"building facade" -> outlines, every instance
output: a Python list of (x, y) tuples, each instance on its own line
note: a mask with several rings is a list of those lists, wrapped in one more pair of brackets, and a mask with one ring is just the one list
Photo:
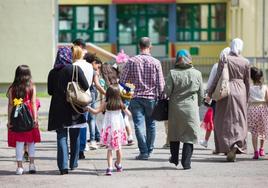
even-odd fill
[[(68, 45), (76, 38), (83, 38), (88, 44), (92, 43), (112, 53), (116, 53), (123, 48), (127, 54), (134, 55), (138, 53), (137, 40), (143, 36), (149, 36), (153, 44), (153, 55), (160, 58), (174, 57), (177, 50), (183, 48), (187, 49), (196, 57), (217, 57), (222, 49), (229, 45), (232, 38), (239, 37), (243, 39), (245, 44), (243, 55), (247, 57), (268, 57), (268, 3), (264, 0), (23, 0), (0, 0), (0, 29), (1, 33), (0, 38), (3, 47), (0, 53), (0, 84), (6, 86), (13, 80), (15, 68), (20, 64), (27, 64), (31, 67), (34, 81), (45, 87), (48, 73), (53, 64), (57, 47), (61, 45)], [(89, 51), (94, 50), (88, 45)]]
[(123, 48), (130, 55), (138, 54), (137, 40), (142, 36), (148, 36), (152, 39), (153, 45), (153, 55), (160, 57), (174, 57), (176, 51), (181, 48), (186, 48), (194, 55), (204, 57), (216, 57), (224, 47), (228, 46), (232, 38), (239, 37), (245, 41), (245, 51), (243, 55), (253, 57), (258, 56), (262, 56), (267, 53), (267, 44), (261, 44), (266, 41), (261, 39), (267, 37), (259, 35), (259, 33), (264, 33), (268, 26), (262, 23), (268, 23), (264, 15), (268, 2), (265, 6), (265, 0), (197, 0), (93, 0), (82, 0), (78, 1), (74, 0), (59, 0), (59, 43), (69, 42), (77, 37), (81, 37), (90, 42), (96, 43), (106, 49), (114, 53)]

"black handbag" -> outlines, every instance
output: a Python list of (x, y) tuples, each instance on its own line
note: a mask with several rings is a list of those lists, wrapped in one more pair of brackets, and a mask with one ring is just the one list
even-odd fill
[(34, 122), (31, 114), (30, 111), (27, 106), (23, 103), (17, 106), (15, 106), (12, 108), (11, 117), (11, 126), (12, 124), (11, 130), (15, 132), (24, 132), (32, 130), (34, 127)]
[(167, 99), (162, 99), (158, 100), (153, 110), (151, 118), (152, 117), (154, 120), (159, 121), (164, 121), (168, 120), (168, 106), (169, 100)]

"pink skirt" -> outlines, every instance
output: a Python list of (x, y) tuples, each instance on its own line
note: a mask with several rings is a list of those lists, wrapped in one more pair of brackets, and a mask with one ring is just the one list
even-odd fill
[(250, 134), (257, 136), (262, 139), (267, 139), (268, 135), (268, 105), (266, 104), (251, 104), (248, 108), (248, 131), (252, 133)]
[(213, 115), (213, 110), (212, 108), (208, 108), (207, 112), (205, 114), (203, 122), (201, 123), (201, 127), (205, 129), (206, 131), (210, 131), (214, 130)]
[(15, 132), (11, 130), (8, 130), (8, 146), (11, 147), (16, 147), (16, 142), (24, 142), (33, 143), (31, 142), (37, 143), (41, 141), (40, 132), (38, 128), (35, 128), (30, 131), (24, 132)]

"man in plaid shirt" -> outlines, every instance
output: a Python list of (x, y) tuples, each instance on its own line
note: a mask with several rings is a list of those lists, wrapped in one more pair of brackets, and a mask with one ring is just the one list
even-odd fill
[[(165, 84), (161, 65), (160, 61), (151, 56), (150, 52), (152, 47), (149, 37), (144, 37), (139, 40), (139, 45), (141, 53), (129, 59), (124, 68), (120, 80), (121, 83), (130, 83), (135, 85), (135, 89), (133, 98), (130, 103), (130, 110), (132, 113), (134, 124), (136, 136), (140, 153), (136, 158), (138, 160), (147, 160), (152, 152), (154, 147), (154, 143), (156, 134), (155, 121), (151, 117), (152, 112), (154, 108), (157, 98), (161, 95), (164, 89), (164, 84)], [(144, 120), (145, 122), (145, 128), (144, 125)]]

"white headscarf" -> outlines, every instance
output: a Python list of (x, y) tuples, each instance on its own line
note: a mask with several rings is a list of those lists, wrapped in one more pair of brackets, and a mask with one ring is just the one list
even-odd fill
[(226, 60), (226, 59), (229, 54), (231, 50), (230, 47), (227, 47), (223, 49), (220, 54), (220, 60), (222, 61)]
[[(215, 63), (212, 68), (210, 73), (209, 78), (207, 82), (207, 86), (208, 90), (210, 88), (215, 77), (217, 73), (218, 63)], [(229, 48), (231, 47), (227, 47), (223, 49), (220, 54), (220, 61), (226, 62), (225, 61), (226, 59), (229, 54), (231, 49)]]
[(231, 45), (231, 52), (232, 52), (237, 55), (238, 55), (242, 52), (243, 48), (243, 42), (240, 38), (236, 38), (232, 40)]

